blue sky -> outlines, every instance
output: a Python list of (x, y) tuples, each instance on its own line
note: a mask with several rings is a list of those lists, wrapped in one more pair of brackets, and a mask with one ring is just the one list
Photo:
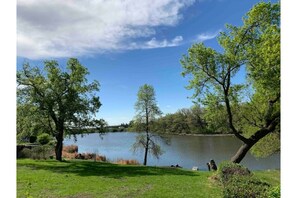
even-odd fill
[[(203, 42), (208, 46), (219, 50), (215, 36), (225, 28), (225, 24), (241, 25), (244, 14), (260, 1), (252, 0), (206, 0), (196, 1), (192, 0), (126, 1), (82, 1), (74, 3), (74, 1), (19, 0), (17, 4), (18, 11), (17, 16), (17, 68), (21, 66), (25, 60), (33, 65), (40, 65), (45, 59), (57, 59), (63, 66), (69, 57), (77, 57), (83, 65), (89, 69), (90, 73), (88, 77), (90, 81), (97, 79), (101, 85), (99, 94), (102, 105), (96, 117), (105, 119), (111, 125), (130, 122), (135, 114), (134, 105), (137, 99), (137, 92), (140, 86), (146, 83), (151, 85), (155, 88), (158, 104), (163, 114), (172, 113), (182, 108), (189, 108), (193, 103), (189, 98), (193, 92), (185, 89), (188, 79), (181, 77), (182, 68), (180, 62), (182, 55), (186, 53), (193, 43)], [(241, 81), (244, 76), (243, 70), (237, 80)]]

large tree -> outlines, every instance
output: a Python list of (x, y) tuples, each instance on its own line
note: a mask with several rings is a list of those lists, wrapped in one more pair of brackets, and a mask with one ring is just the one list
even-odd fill
[[(227, 30), (218, 36), (218, 41), (223, 50), (217, 51), (204, 45), (203, 43), (195, 44), (189, 49), (188, 55), (184, 55), (181, 61), (184, 70), (182, 75), (189, 75), (192, 77), (188, 88), (195, 90), (194, 98), (198, 98), (206, 107), (215, 104), (224, 105), (230, 131), (243, 143), (231, 160), (236, 163), (240, 163), (248, 151), (257, 143), (263, 139), (271, 140), (279, 142), (279, 138), (271, 138), (271, 134), (275, 137), (279, 137), (280, 129), (280, 30), (280, 7), (279, 3), (274, 4), (261, 2), (253, 7), (243, 19), (243, 25), (238, 27), (227, 24)], [(239, 83), (234, 79), (240, 71), (246, 71), (246, 82)]]
[[(99, 90), (99, 83), (95, 81), (89, 84), (86, 78), (88, 71), (84, 66), (80, 64), (78, 60), (74, 58), (69, 58), (65, 71), (59, 66), (58, 62), (53, 60), (44, 62), (44, 67), (31, 67), (28, 62), (24, 64), (22, 69), (17, 72), (17, 76), (18, 90), (17, 94), (19, 110), (22, 110), (23, 115), (17, 114), (21, 116), (18, 120), (19, 121), (22, 117), (31, 120), (31, 123), (35, 123), (38, 121), (46, 121), (46, 130), (56, 138), (56, 144), (55, 149), (56, 159), (60, 161), (62, 160), (62, 154), (63, 140), (65, 132), (70, 133), (82, 129), (86, 129), (89, 127), (100, 127), (101, 121), (95, 119), (95, 114), (99, 109), (101, 105), (99, 98), (96, 94)], [(24, 111), (27, 107), (30, 111)]]
[(161, 115), (162, 113), (158, 107), (153, 86), (145, 84), (139, 88), (137, 96), (137, 101), (135, 105), (136, 115), (136, 119), (133, 126), (139, 126), (135, 128), (141, 132), (144, 131), (145, 135), (141, 134), (137, 136), (135, 144), (133, 145), (133, 149), (144, 148), (145, 152), (144, 153), (144, 158), (143, 165), (147, 165), (147, 156), (150, 151), (157, 159), (162, 152), (160, 147), (157, 143), (158, 136), (150, 132), (152, 123), (156, 118), (156, 117)]

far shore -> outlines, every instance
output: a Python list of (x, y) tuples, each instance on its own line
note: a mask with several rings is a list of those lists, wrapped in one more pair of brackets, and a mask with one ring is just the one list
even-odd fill
[[(186, 136), (234, 136), (234, 134), (221, 134), (217, 133), (213, 134), (195, 134), (179, 133), (158, 133), (156, 134), (165, 135), (171, 135)], [(110, 133), (122, 133), (126, 132), (131, 133), (137, 133), (139, 132), (131, 131), (118, 131), (114, 132), (104, 132), (101, 134)], [(91, 133), (101, 133), (99, 132), (88, 132)], [(89, 134), (87, 133), (81, 133), (84, 134)]]
[(173, 135), (188, 136), (234, 136), (234, 134), (171, 134), (169, 135)]

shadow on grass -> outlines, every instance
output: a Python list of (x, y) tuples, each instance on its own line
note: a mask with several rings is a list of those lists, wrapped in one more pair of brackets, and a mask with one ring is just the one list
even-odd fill
[(76, 174), (80, 176), (101, 176), (113, 178), (132, 177), (147, 176), (158, 175), (156, 176), (167, 175), (193, 176), (200, 176), (193, 172), (180, 169), (172, 168), (143, 166), (121, 165), (88, 161), (74, 160), (70, 161), (60, 162), (53, 160), (17, 160), (17, 167), (21, 168), (22, 167), (27, 167), (33, 170), (37, 170), (41, 169), (51, 171), (56, 173), (69, 174)]

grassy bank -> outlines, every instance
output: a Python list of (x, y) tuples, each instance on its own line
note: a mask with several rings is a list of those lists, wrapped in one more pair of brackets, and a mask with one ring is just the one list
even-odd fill
[[(214, 174), (211, 172), (197, 172), (171, 168), (118, 165), (106, 163), (101, 163), (89, 161), (79, 161), (79, 160), (63, 162), (58, 162), (54, 160), (37, 161), (27, 159), (17, 160), (17, 197), (78, 197), (82, 198), (101, 197), (221, 197), (222, 193), (222, 188), (219, 182), (209, 178)], [(257, 175), (273, 185), (279, 184), (279, 171), (261, 171), (256, 173)]]

